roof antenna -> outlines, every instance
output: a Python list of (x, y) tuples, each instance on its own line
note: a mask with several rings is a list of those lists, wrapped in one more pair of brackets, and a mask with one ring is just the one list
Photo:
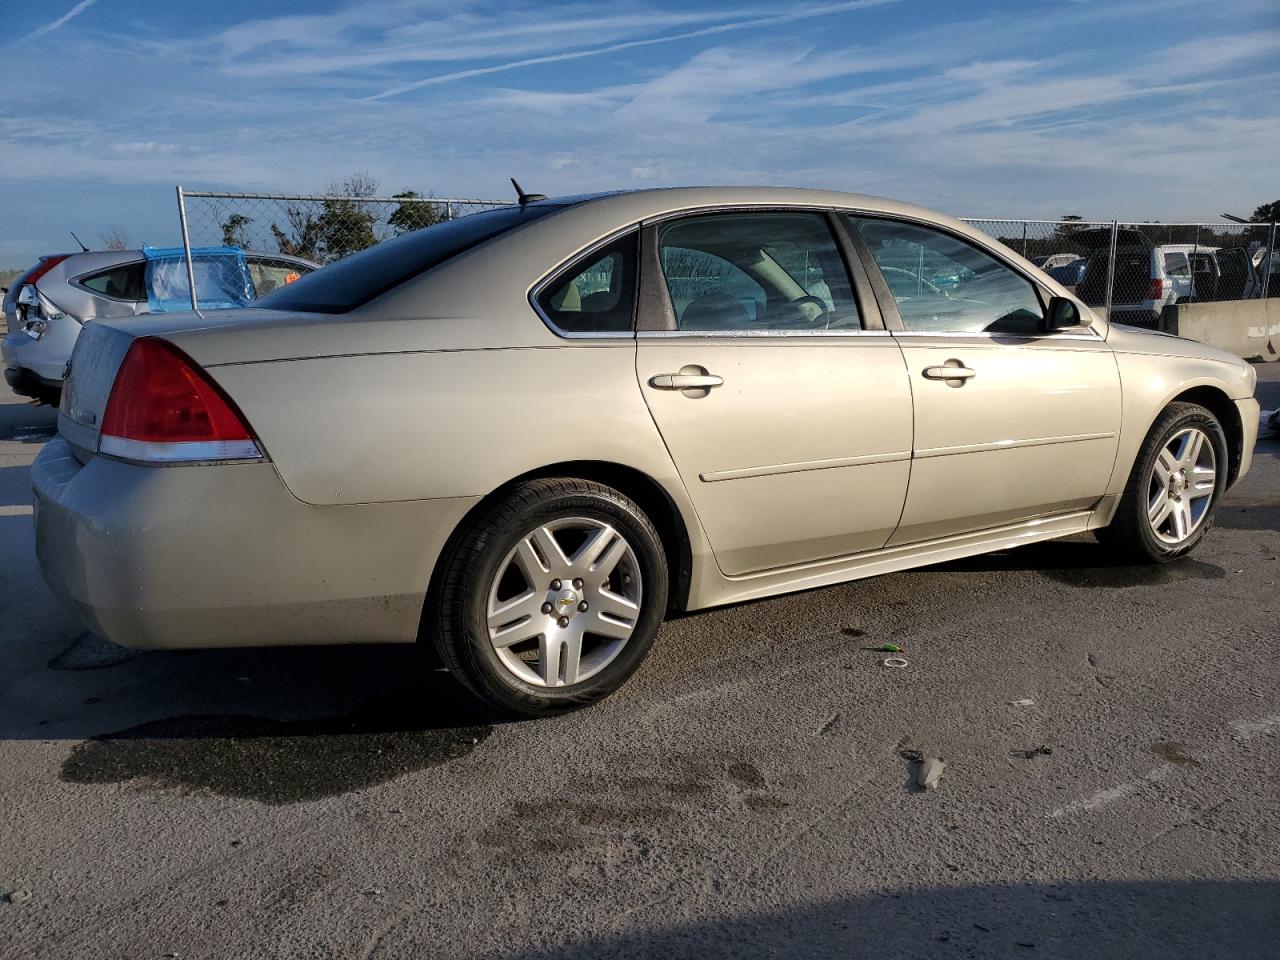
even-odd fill
[(90, 252), (88, 247), (83, 244), (83, 243), (76, 235), (73, 231), (69, 231), (69, 232), (78, 245), (81, 247), (82, 252)]
[(519, 205), (523, 206), (531, 202), (549, 199), (545, 194), (526, 194), (515, 178), (510, 178), (512, 184), (517, 193)]

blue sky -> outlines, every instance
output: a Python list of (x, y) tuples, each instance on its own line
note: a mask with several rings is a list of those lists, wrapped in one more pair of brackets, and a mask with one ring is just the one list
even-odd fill
[(1280, 3), (1275, 0), (1094, 0), (1090, 2), (867, 0), (782, 4), (747, 1), (696, 4), (639, 0), (496, 3), (485, 0), (336, 0), (327, 3), (157, 2), (150, 0), (7, 0), (0, 63), (0, 267), (24, 265), (37, 254), (67, 248), (71, 229), (95, 246), (110, 224), (138, 243), (172, 244), (178, 235), (172, 187), (309, 193), (350, 172), (368, 172), (390, 193), (408, 187), (442, 196), (506, 197), (513, 174), (529, 189), (553, 194), (649, 185), (761, 183), (827, 187), (910, 199), (960, 215), (1214, 220), (1222, 210), (1244, 215), (1280, 194)]

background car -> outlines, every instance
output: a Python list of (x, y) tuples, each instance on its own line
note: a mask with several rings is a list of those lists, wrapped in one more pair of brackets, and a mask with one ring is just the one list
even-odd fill
[[(1244, 248), (1221, 248), (1190, 244), (1155, 244), (1141, 231), (1123, 228), (1116, 231), (1116, 250), (1111, 308), (1115, 322), (1151, 328), (1158, 328), (1163, 307), (1180, 302), (1243, 299), (1255, 296), (1259, 288), (1251, 258)], [(1111, 235), (1109, 227), (1075, 232), (1073, 240), (1090, 250), (1085, 270), (1075, 292), (1090, 306), (1104, 306), (1107, 299), (1108, 254)]]
[[(61, 389), (64, 371), (82, 327), (88, 321), (191, 308), (185, 260), (180, 249), (145, 248), (141, 250), (88, 252), (48, 256), (14, 281), (4, 299), (6, 334), (1, 345), (6, 380), (16, 393), (56, 403)], [(234, 248), (209, 248), (192, 254), (202, 310), (241, 306), (317, 269), (319, 264), (289, 255), (240, 251)]]
[(1076, 258), (1052, 267), (1045, 268), (1047, 273), (1055, 280), (1068, 289), (1074, 291), (1076, 287), (1081, 281), (1088, 267), (1088, 260), (1081, 257)]
[[(532, 717), (586, 705), (614, 691), (641, 664), (669, 610), (697, 610), (1096, 530), (1113, 554), (1158, 563), (1186, 555), (1205, 536), (1222, 493), (1249, 469), (1260, 416), (1250, 364), (1204, 344), (1108, 324), (1020, 256), (960, 221), (908, 204), (847, 194), (771, 188), (687, 188), (529, 201), (418, 230), (342, 260), (215, 322), (185, 313), (89, 323), (76, 348), (54, 438), (33, 463), (37, 555), (47, 580), (103, 637), (135, 648), (391, 642), (429, 644), (454, 677), (498, 710)], [(894, 273), (906, 262), (967, 278), (945, 292)]]
[(1047, 272), (1059, 267), (1065, 266), (1082, 258), (1076, 253), (1065, 252), (1039, 256), (1031, 258), (1031, 262)]

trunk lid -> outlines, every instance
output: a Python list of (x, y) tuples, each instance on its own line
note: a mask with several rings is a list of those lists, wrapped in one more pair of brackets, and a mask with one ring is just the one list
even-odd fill
[[(322, 316), (249, 308), (212, 311), (205, 317), (192, 312), (152, 314), (123, 318), (101, 319), (83, 326), (70, 360), (59, 413), (59, 430), (83, 462), (96, 453), (103, 414), (119, 369), (134, 339), (151, 336), (171, 341), (205, 370), (220, 364), (292, 358), (307, 354), (306, 346), (317, 339), (313, 332), (316, 322), (334, 327), (341, 316)], [(287, 350), (272, 349), (283, 331), (291, 331)]]

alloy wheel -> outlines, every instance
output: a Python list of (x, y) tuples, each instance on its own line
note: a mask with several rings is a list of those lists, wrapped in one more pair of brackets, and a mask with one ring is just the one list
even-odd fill
[(1186, 542), (1203, 523), (1208, 513), (1216, 487), (1216, 456), (1213, 443), (1204, 431), (1196, 427), (1189, 427), (1175, 433), (1162, 447), (1156, 459), (1148, 488), (1147, 515), (1152, 531), (1165, 544), (1176, 546)]
[(641, 571), (634, 550), (618, 530), (607, 522), (583, 517), (569, 517), (542, 524), (518, 540), (499, 565), (488, 590), (487, 625), (489, 639), (502, 665), (519, 680), (542, 687), (561, 687), (583, 682), (601, 671), (619, 655), (636, 629), (643, 599)]

